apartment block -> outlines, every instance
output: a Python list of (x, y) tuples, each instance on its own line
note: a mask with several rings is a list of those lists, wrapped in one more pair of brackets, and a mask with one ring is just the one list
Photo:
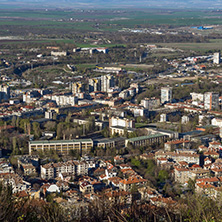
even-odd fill
[(108, 75), (101, 76), (101, 91), (106, 92), (108, 92), (110, 88), (111, 88), (115, 86), (115, 81), (114, 76), (108, 74)]
[(210, 92), (206, 92), (204, 95), (204, 108), (208, 110), (214, 110), (219, 108), (219, 95), (218, 93)]
[(170, 102), (171, 104), (172, 100), (172, 88), (170, 87), (162, 87), (161, 90), (161, 103)]

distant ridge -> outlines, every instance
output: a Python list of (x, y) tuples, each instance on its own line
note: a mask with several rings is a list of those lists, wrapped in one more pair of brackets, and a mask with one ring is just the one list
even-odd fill
[(183, 9), (188, 8), (193, 9), (191, 8), (208, 9), (222, 9), (222, 2), (219, 0), (192, 0), (194, 1), (188, 0), (160, 0), (156, 1), (152, 0), (0, 0), (0, 5), (15, 5), (27, 7), (37, 6), (46, 7), (51, 7), (84, 8), (111, 8), (109, 7), (116, 8), (145, 8), (172, 8)]

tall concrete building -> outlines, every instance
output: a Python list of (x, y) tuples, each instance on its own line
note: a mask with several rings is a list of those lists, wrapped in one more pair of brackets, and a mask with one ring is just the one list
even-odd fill
[(110, 88), (114, 87), (115, 85), (115, 81), (114, 76), (113, 76), (109, 74), (107, 75), (101, 76), (101, 91), (106, 92), (108, 92)]
[(204, 95), (204, 108), (208, 110), (214, 110), (219, 108), (219, 95), (218, 93), (210, 92), (206, 92)]
[(89, 92), (101, 91), (101, 77), (96, 77), (98, 78), (93, 78), (89, 79)]
[(0, 101), (5, 100), (11, 99), (10, 98), (10, 87), (6, 85), (0, 85)]
[(221, 57), (220, 52), (215, 52), (217, 53), (214, 53), (213, 59), (213, 63), (216, 64), (220, 64), (221, 59), (219, 58)]
[(170, 102), (172, 102), (172, 88), (170, 87), (162, 87), (161, 90), (161, 103)]
[(84, 91), (84, 87), (82, 83), (80, 82), (75, 82), (77, 83), (73, 83), (72, 86), (72, 92), (74, 95), (78, 93), (82, 93)]

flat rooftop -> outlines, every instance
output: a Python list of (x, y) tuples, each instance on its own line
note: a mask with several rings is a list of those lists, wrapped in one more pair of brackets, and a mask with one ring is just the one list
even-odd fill
[(146, 136), (136, 137), (128, 139), (128, 141), (135, 142), (136, 141), (145, 140), (153, 138), (162, 137), (166, 135), (160, 134), (151, 134), (153, 135)]
[(93, 140), (91, 139), (75, 139), (73, 140), (46, 140), (30, 141), (29, 143), (30, 145), (43, 144), (51, 144), (66, 143), (78, 143), (82, 142), (80, 143), (85, 142), (93, 142)]

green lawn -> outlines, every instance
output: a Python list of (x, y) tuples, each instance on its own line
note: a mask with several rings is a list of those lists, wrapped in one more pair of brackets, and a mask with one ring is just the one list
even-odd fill
[[(70, 29), (71, 28), (78, 30), (94, 30), (99, 31), (96, 27), (92, 27), (97, 21), (94, 22), (95, 19), (99, 20), (100, 28), (103, 31), (115, 31), (123, 27), (130, 28), (137, 26), (156, 25), (163, 25), (163, 24), (179, 26), (210, 25), (215, 24), (222, 24), (222, 20), (214, 17), (217, 16), (221, 16), (219, 12), (201, 11), (170, 10), (166, 11), (154, 9), (152, 10), (124, 10), (119, 13), (115, 13), (110, 10), (96, 10), (90, 13), (73, 10), (23, 10), (13, 10), (13, 8), (10, 10), (4, 9), (0, 7), (0, 25), (6, 25), (10, 26), (11, 25), (15, 26), (19, 25), (30, 26), (35, 26), (40, 25), (44, 28)], [(80, 20), (79, 21), (71, 22), (67, 21), (71, 18)], [(86, 21), (81, 22), (82, 19), (86, 19), (90, 21)]]
[(163, 47), (171, 47), (176, 49), (189, 50), (202, 52), (210, 50), (222, 50), (222, 39), (213, 39), (215, 40), (210, 40), (210, 42), (208, 43), (159, 43), (157, 44)]
[(141, 128), (147, 126), (148, 126), (148, 124), (142, 123), (135, 123), (135, 127), (137, 128)]

